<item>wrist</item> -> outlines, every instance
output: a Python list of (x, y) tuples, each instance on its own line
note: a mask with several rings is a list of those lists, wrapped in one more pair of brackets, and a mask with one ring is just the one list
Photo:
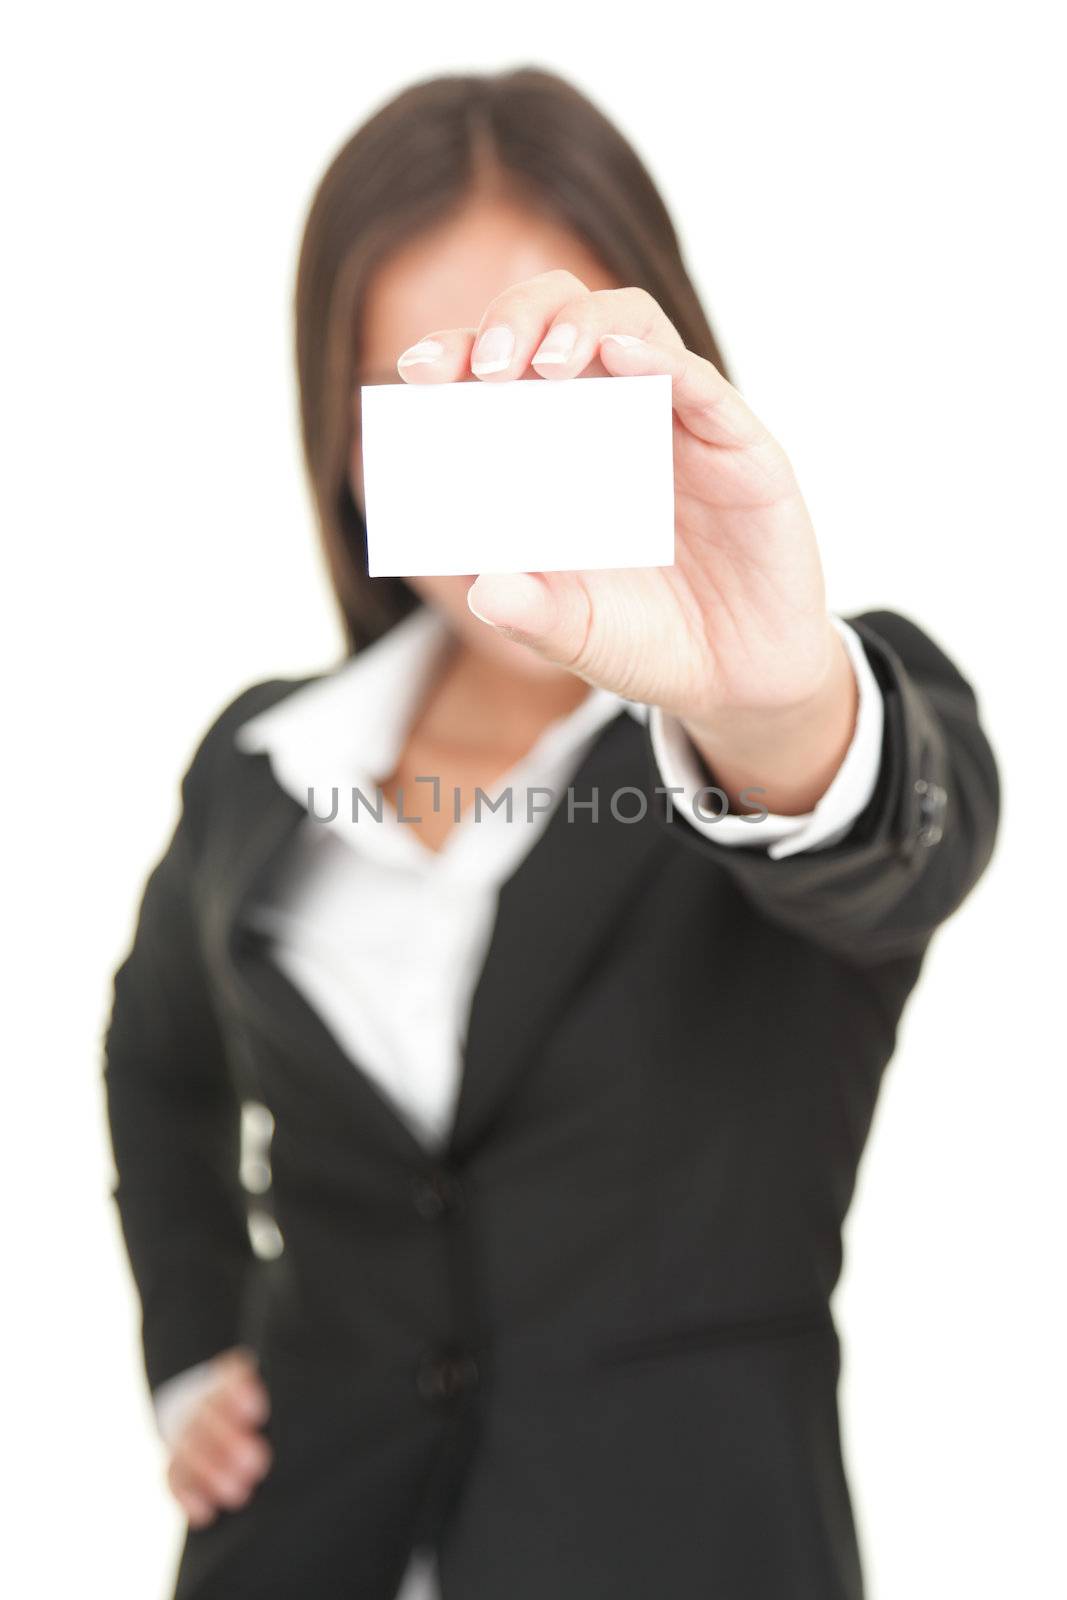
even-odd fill
[(731, 808), (743, 809), (738, 800), (742, 790), (759, 789), (759, 799), (773, 814), (800, 815), (809, 813), (826, 791), (839, 768), (853, 736), (858, 705), (858, 684), (844, 641), (827, 618), (827, 656), (813, 689), (786, 705), (748, 709), (728, 709), (712, 718), (679, 719), (716, 783), (731, 797)]

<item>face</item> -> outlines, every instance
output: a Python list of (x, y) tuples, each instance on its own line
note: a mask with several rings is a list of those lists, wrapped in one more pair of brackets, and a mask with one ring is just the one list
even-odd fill
[[(441, 328), (477, 327), (490, 301), (507, 287), (539, 273), (560, 268), (571, 271), (591, 290), (621, 287), (619, 280), (609, 273), (584, 242), (563, 225), (499, 193), (487, 191), (470, 196), (456, 213), (400, 248), (374, 271), (365, 297), (360, 342), (362, 357), (356, 383), (402, 382), (395, 367), (398, 356), (421, 337)], [(493, 658), (502, 668), (528, 676), (562, 675), (561, 671), (522, 646), (505, 639), (470, 614), (465, 597), (476, 575), (430, 576), (406, 579), (422, 598), (445, 614), (462, 642)], [(363, 503), (362, 461), (357, 428), (350, 467), (352, 489), (359, 506)]]

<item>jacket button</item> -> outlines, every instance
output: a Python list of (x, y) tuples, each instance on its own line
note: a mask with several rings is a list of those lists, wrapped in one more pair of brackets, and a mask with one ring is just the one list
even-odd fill
[(416, 1385), (419, 1395), (428, 1402), (446, 1401), (477, 1387), (479, 1376), (477, 1364), (471, 1356), (463, 1354), (425, 1356), (416, 1370)]
[(944, 810), (947, 802), (947, 791), (942, 785), (931, 783), (924, 779), (918, 779), (914, 785), (914, 793), (920, 797), (920, 810), (924, 818), (936, 816)]
[(463, 1208), (463, 1191), (458, 1179), (446, 1172), (437, 1172), (427, 1177), (421, 1176), (415, 1180), (412, 1190), (413, 1204), (418, 1214), (425, 1219), (431, 1221), (442, 1219), (447, 1215), (460, 1213)]

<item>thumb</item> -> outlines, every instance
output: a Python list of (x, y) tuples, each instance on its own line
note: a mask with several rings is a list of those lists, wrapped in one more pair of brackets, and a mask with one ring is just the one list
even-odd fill
[(479, 576), (466, 595), (472, 614), (505, 636), (525, 645), (549, 660), (573, 670), (580, 670), (580, 659), (590, 632), (591, 608), (588, 595), (572, 574), (488, 573)]

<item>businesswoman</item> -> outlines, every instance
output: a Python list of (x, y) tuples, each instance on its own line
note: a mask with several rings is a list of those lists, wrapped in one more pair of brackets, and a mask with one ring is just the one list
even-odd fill
[[(937, 644), (892, 610), (845, 619), (828, 613), (815, 533), (787, 456), (730, 382), (653, 182), (619, 133), (566, 82), (530, 70), (417, 84), (380, 110), (338, 154), (308, 218), (297, 280), (297, 337), (304, 448), (350, 654), (317, 678), (256, 683), (220, 713), (186, 771), (178, 829), (147, 884), (132, 949), (116, 975), (105, 1062), (120, 1214), (143, 1307), (146, 1369), (171, 1454), (169, 1482), (189, 1522), (176, 1588), (182, 1598), (444, 1596), (446, 1600), (645, 1600), (698, 1593), (749, 1600), (857, 1600), (863, 1583), (837, 1432), (838, 1341), (827, 1305), (840, 1269), (840, 1230), (895, 1029), (934, 930), (968, 895), (993, 849), (999, 785), (970, 686)], [(555, 382), (658, 373), (672, 378), (677, 557), (671, 568), (370, 581), (366, 574), (358, 401), (361, 383)], [(242, 1104), (265, 1106), (274, 1250), (252, 1250), (239, 1155)]]

